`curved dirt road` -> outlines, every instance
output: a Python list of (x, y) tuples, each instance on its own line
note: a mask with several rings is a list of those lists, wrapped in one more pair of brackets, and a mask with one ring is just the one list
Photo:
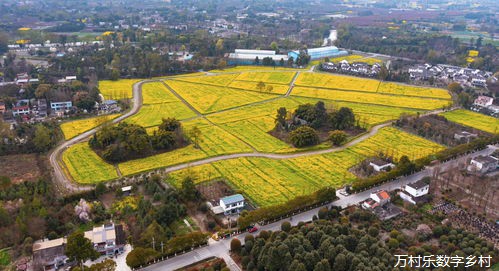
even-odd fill
[[(163, 168), (163, 172), (167, 173), (187, 168), (192, 166), (196, 166), (219, 161), (247, 157), (256, 157), (272, 159), (288, 159), (292, 158), (336, 152), (357, 144), (375, 135), (382, 128), (391, 125), (392, 121), (374, 126), (369, 132), (353, 140), (342, 146), (319, 150), (308, 151), (286, 154), (264, 153), (258, 152), (240, 153), (217, 156), (180, 164)], [(73, 182), (61, 165), (59, 161), (64, 150), (75, 144), (85, 140), (98, 131), (98, 126), (58, 145), (49, 155), (49, 160), (54, 170), (54, 178), (56, 185), (61, 193), (68, 194), (91, 190), (93, 186), (84, 185), (80, 185)], [(131, 110), (125, 114), (111, 121), (111, 123), (117, 123), (139, 112), (142, 105), (142, 84), (149, 82), (155, 82), (159, 80), (143, 80), (133, 85), (133, 106)], [(444, 110), (434, 110), (421, 115), (438, 114)], [(187, 104), (189, 108), (193, 108), (185, 99), (179, 97), (181, 101)], [(200, 114), (197, 110), (193, 110), (196, 114)]]

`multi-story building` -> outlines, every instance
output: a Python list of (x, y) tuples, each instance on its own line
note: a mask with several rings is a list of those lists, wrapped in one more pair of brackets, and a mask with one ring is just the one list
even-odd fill
[(233, 194), (235, 195), (228, 196), (220, 199), (220, 205), (226, 215), (234, 213), (239, 213), (244, 207), (244, 201), (245, 203), (244, 197), (240, 194)]

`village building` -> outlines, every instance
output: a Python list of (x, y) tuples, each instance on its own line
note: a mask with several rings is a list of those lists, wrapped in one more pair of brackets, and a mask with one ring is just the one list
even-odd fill
[(382, 206), (390, 202), (390, 198), (389, 194), (385, 191), (381, 190), (370, 194), (370, 198), (368, 199), (363, 203), (362, 202), (362, 207), (366, 209), (374, 209), (374, 208)]
[(130, 196), (132, 192), (132, 186), (125, 186), (127, 187), (122, 187), (121, 189), (123, 196)]
[(392, 163), (378, 158), (374, 159), (368, 164), (373, 167), (374, 170), (378, 172), (383, 171), (387, 171), (395, 167), (396, 166)]
[(235, 49), (235, 53), (230, 53), (228, 59), (228, 64), (231, 65), (235, 64), (248, 65), (256, 64), (255, 61), (258, 57), (260, 64), (264, 58), (269, 58), (277, 62), (281, 61), (281, 60), (285, 61), (289, 60), (287, 55), (282, 55), (276, 54), (276, 52), (272, 50), (253, 50), (239, 49)]
[(413, 204), (417, 204), (418, 203), (423, 202), (427, 199), (426, 195), (428, 195), (429, 191), (429, 183), (428, 183), (423, 179), (413, 183), (407, 184), (404, 189), (404, 190), (399, 193), (400, 197), (404, 200)]
[(498, 166), (498, 159), (492, 156), (479, 156), (472, 159), (471, 159), (470, 163), (468, 167), (468, 171), (473, 172), (482, 173), (487, 173), (496, 170)]
[(478, 137), (478, 135), (473, 133), (470, 133), (466, 131), (462, 131), (454, 134), (454, 139), (461, 141), (469, 142), (471, 140)]
[(486, 107), (492, 105), (494, 100), (492, 97), (484, 96), (480, 96), (475, 99), (473, 104), (477, 106), (484, 107)]
[(51, 110), (56, 112), (58, 111), (62, 111), (69, 110), (72, 106), (72, 102), (70, 101), (54, 101), (50, 103), (51, 109)]
[(20, 106), (16, 106), (12, 108), (12, 113), (14, 117), (21, 116), (29, 115), (31, 111), (29, 105), (22, 105)]
[(243, 209), (245, 205), (245, 201), (244, 197), (240, 194), (235, 194), (230, 196), (224, 197), (220, 199), (220, 206), (222, 209), (225, 215), (236, 213), (238, 213), (243, 210)]
[(4, 102), (0, 102), (0, 114), (2, 114), (6, 112), (6, 106)]
[(40, 270), (46, 271), (51, 270), (57, 270), (61, 267), (67, 264), (68, 258), (64, 253), (65, 244), (67, 240), (64, 238), (59, 238), (52, 240), (42, 240), (36, 241), (33, 245), (33, 266), (35, 271)]
[[(65, 254), (65, 246), (68, 240), (64, 237), (52, 240), (45, 240), (47, 239), (36, 241), (33, 245), (33, 264), (35, 268), (35, 271), (42, 270), (57, 270), (68, 263), (68, 258)], [(112, 222), (98, 227), (95, 227), (91, 230), (84, 233), (85, 238), (89, 239), (92, 243), (96, 251), (103, 255), (112, 256), (123, 252), (126, 241), (126, 237), (123, 228), (121, 224), (116, 225)]]

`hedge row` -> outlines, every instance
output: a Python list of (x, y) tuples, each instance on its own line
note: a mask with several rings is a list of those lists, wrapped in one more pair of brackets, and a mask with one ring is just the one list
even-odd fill
[(328, 202), (336, 199), (336, 190), (330, 187), (326, 187), (310, 195), (299, 196), (285, 203), (268, 207), (259, 208), (255, 210), (242, 214), (238, 220), (239, 229), (243, 230), (247, 228), (251, 225), (258, 222), (270, 220), (295, 212), (308, 206), (323, 202)]

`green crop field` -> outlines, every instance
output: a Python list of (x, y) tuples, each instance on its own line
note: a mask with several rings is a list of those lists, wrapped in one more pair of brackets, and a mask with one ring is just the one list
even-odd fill
[(114, 167), (103, 160), (89, 147), (88, 142), (81, 142), (72, 146), (64, 152), (62, 158), (67, 170), (76, 182), (84, 184), (91, 184), (103, 181), (114, 179), (118, 177), (117, 173)]
[(140, 81), (140, 79), (120, 79), (122, 80), (115, 81), (107, 80), (99, 81), (99, 92), (103, 95), (105, 99), (117, 99), (115, 100), (121, 99), (132, 98), (133, 88), (134, 84)]
[(295, 72), (243, 72), (245, 73), (241, 73), (237, 76), (236, 80), (243, 81), (250, 81), (257, 82), (261, 81), (265, 83), (290, 84), (295, 74)]
[(71, 121), (65, 122), (60, 125), (60, 127), (66, 140), (70, 139), (82, 133), (92, 129), (118, 117), (121, 114), (114, 114), (110, 115), (106, 115), (95, 117), (82, 119)]
[(202, 113), (216, 112), (221, 110), (270, 99), (277, 97), (271, 94), (256, 93), (252, 92), (238, 90), (226, 87), (220, 87), (208, 85), (205, 85), (169, 80), (166, 83), (180, 95)]
[(447, 112), (441, 114), (450, 121), (458, 123), (467, 126), (480, 130), (494, 134), (499, 134), (499, 119), (474, 112), (467, 110), (461, 109), (459, 110), (455, 110)]

